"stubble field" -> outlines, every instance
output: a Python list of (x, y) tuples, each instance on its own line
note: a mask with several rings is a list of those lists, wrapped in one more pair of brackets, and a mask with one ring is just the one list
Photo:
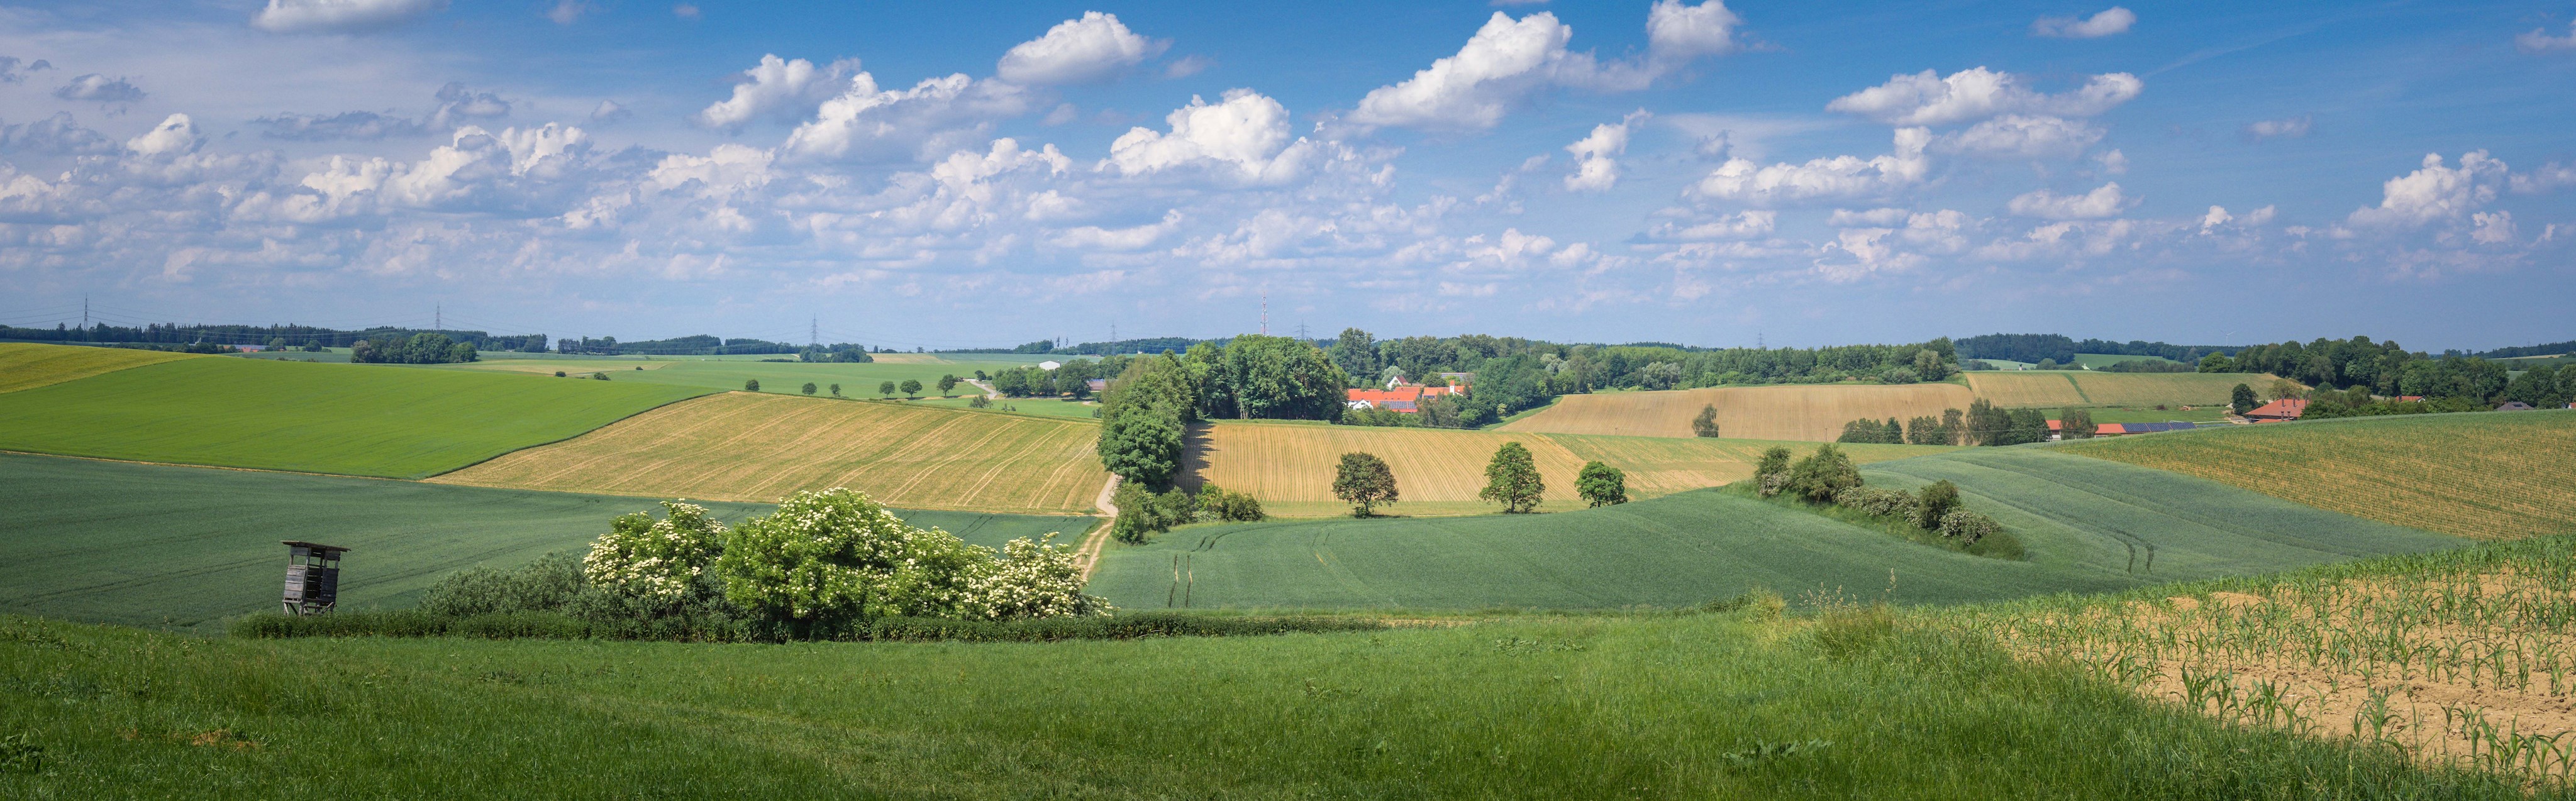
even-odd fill
[(1546, 410), (1501, 426), (1501, 431), (1667, 437), (1694, 437), (1691, 422), (1705, 406), (1715, 406), (1722, 437), (1761, 440), (1832, 441), (1853, 418), (1906, 419), (1920, 415), (1939, 416), (1945, 408), (1967, 409), (1974, 397), (1967, 387), (1943, 383), (1904, 385), (1871, 385), (1851, 384), (1708, 388), (1688, 390), (1567, 395)]

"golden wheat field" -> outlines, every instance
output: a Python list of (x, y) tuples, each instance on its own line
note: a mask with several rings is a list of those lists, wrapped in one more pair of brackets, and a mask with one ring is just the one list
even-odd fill
[(2576, 451), (2576, 410), (2396, 416), (2274, 424), (2075, 442), (2061, 446), (2067, 452), (2199, 476), (2308, 505), (2433, 532), (2483, 539), (2506, 539), (2576, 530)]
[(646, 496), (770, 502), (800, 490), (846, 487), (865, 492), (886, 505), (917, 509), (959, 509), (1019, 513), (1087, 512), (1107, 478), (1092, 450), (1098, 427), (1089, 421), (1059, 420), (894, 404), (731, 392), (669, 405), (559, 443), (523, 450), (430, 480), (441, 483)]
[[(1546, 485), (1544, 511), (1580, 508), (1574, 489), (1575, 475), (1586, 461), (1599, 460), (1625, 471), (1631, 497), (1640, 499), (1746, 479), (1763, 449), (1780, 444), (1802, 455), (1815, 447), (1812, 443), (1690, 438), (1663, 438), (1368, 427), (1286, 423), (1226, 422), (1194, 428), (1184, 481), (1215, 485), (1255, 495), (1273, 516), (1320, 517), (1348, 514), (1350, 507), (1332, 497), (1331, 485), (1340, 454), (1367, 451), (1385, 460), (1396, 477), (1402, 500), (1386, 512), (1416, 516), (1491, 513), (1499, 507), (1475, 498), (1485, 483), (1484, 468), (1503, 442), (1517, 441), (1529, 448)], [(1845, 445), (1856, 461), (1869, 462), (1942, 452), (1949, 448), (1924, 446)]]
[(1938, 416), (1947, 408), (1966, 409), (1974, 398), (1966, 387), (1944, 383), (1904, 385), (1869, 385), (1853, 384), (1710, 388), (1688, 390), (1567, 395), (1550, 408), (1500, 427), (1502, 431), (1665, 437), (1694, 437), (1690, 423), (1704, 406), (1714, 405), (1723, 438), (1831, 442), (1851, 419), (1909, 418), (1922, 415)]
[(2227, 405), (2234, 385), (2244, 383), (2267, 396), (2276, 377), (2268, 374), (2214, 373), (2115, 373), (2084, 371), (1975, 371), (1964, 374), (1976, 396), (2002, 407), (2017, 408), (2082, 406)]
[(0, 393), (29, 389), (145, 365), (197, 357), (199, 355), (120, 348), (14, 343), (0, 343)]

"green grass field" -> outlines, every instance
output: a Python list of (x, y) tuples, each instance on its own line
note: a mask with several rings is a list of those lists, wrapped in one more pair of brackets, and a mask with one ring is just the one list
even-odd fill
[[(844, 397), (883, 398), (878, 391), (883, 381), (919, 380), (924, 385), (923, 396), (938, 396), (937, 382), (944, 374), (972, 379), (974, 371), (1016, 366), (1021, 362), (892, 361), (913, 354), (887, 354), (887, 361), (860, 363), (765, 362), (754, 359), (661, 359), (652, 360), (554, 357), (533, 359), (499, 358), (469, 364), (425, 366), (429, 370), (471, 372), (536, 372), (548, 375), (561, 368), (570, 376), (582, 376), (594, 371), (608, 373), (611, 381), (710, 390), (743, 390), (746, 380), (758, 380), (764, 393), (800, 394), (803, 383), (817, 383), (819, 395), (829, 396), (829, 386), (840, 383)], [(961, 398), (979, 391), (962, 383), (950, 391)]]
[(1607, 508), (1542, 515), (1384, 520), (1323, 520), (1183, 527), (1142, 546), (1111, 546), (1091, 589), (1124, 607), (1160, 608), (1186, 593), (1193, 608), (1469, 609), (1502, 607), (1570, 609), (1689, 605), (1763, 586), (1792, 597), (1818, 590), (1903, 603), (1955, 603), (2061, 592), (2098, 592), (2160, 582), (2278, 570), (2362, 556), (2457, 547), (2462, 541), (2300, 506), (2209, 481), (2027, 448), (1975, 449), (1863, 466), (1871, 485), (1910, 487), (1944, 477), (1960, 485), (1972, 508), (1994, 515), (2023, 543), (2025, 562), (1970, 556), (1753, 499), (1714, 491), (1697, 491)]
[[(423, 483), (167, 466), (0, 454), (0, 518), (12, 521), (0, 531), (0, 612), (135, 625), (201, 626), (225, 616), (274, 608), (285, 559), (279, 540), (302, 539), (353, 548), (344, 566), (343, 595), (345, 608), (409, 607), (436, 578), (465, 566), (513, 566), (554, 550), (581, 554), (617, 513), (660, 508), (649, 499), (449, 486)], [(916, 525), (946, 528), (971, 542), (997, 547), (1011, 538), (1061, 531), (1067, 544), (1090, 525), (1091, 518), (909, 511), (900, 513)], [(704, 503), (725, 520), (738, 521), (769, 509), (760, 504)]]
[(2354, 418), (2275, 423), (2065, 443), (2055, 446), (2066, 452), (2194, 475), (2309, 505), (2396, 524), (2465, 537), (2503, 539), (2576, 531), (2576, 478), (2566, 467), (2576, 461), (2576, 410), (2537, 410)]
[(0, 772), (0, 795), (15, 798), (989, 798), (1944, 799), (2528, 798), (2511, 778), (2415, 767), (2388, 751), (2217, 723), (2066, 668), (2017, 663), (1992, 646), (1858, 615), (1776, 622), (1736, 615), (1515, 618), (1463, 626), (1338, 634), (996, 644), (829, 643), (782, 646), (442, 639), (234, 640), (0, 617), (0, 722), (19, 770)]
[(2151, 356), (2076, 353), (2073, 363), (2097, 370), (2117, 363), (2131, 361), (2144, 361), (2162, 363), (2179, 363), (2174, 360)]
[(704, 394), (700, 388), (434, 371), (375, 365), (302, 364), (227, 358), (195, 358), (148, 365), (0, 396), (0, 449), (63, 455), (385, 477), (421, 477), (463, 467), (513, 450), (563, 439), (667, 403)]
[(0, 393), (13, 392), (151, 364), (199, 357), (187, 354), (117, 348), (10, 343), (0, 343)]
[[(992, 402), (987, 411), (1090, 420), (1101, 407), (1095, 402), (1033, 398), (1006, 398)], [(972, 409), (970, 397), (953, 398), (927, 398), (907, 403), (956, 409)], [(961, 386), (958, 391), (971, 393), (972, 387)]]

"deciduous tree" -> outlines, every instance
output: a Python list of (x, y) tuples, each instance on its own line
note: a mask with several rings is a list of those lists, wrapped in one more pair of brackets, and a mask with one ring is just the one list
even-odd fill
[(1588, 462), (1579, 472), (1576, 483), (1577, 494), (1592, 507), (1598, 507), (1626, 503), (1629, 499), (1624, 480), (1624, 471), (1596, 460)]
[(1400, 498), (1396, 480), (1387, 464), (1378, 457), (1366, 452), (1344, 453), (1340, 458), (1333, 487), (1334, 497), (1354, 506), (1353, 516), (1366, 518), (1373, 515), (1375, 506), (1397, 502)]
[(1544, 490), (1544, 482), (1535, 466), (1533, 457), (1525, 446), (1515, 441), (1504, 443), (1498, 450), (1486, 469), (1487, 484), (1477, 495), (1482, 500), (1503, 504), (1505, 513), (1515, 514), (1533, 512), (1541, 501)]

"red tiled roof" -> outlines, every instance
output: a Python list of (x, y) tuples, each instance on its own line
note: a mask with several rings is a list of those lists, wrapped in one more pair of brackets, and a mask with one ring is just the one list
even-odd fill
[(2097, 425), (2095, 436), (2122, 435), (2128, 433), (2124, 425), (2117, 423), (2106, 423)]
[(2308, 402), (2304, 399), (2284, 398), (2264, 405), (2248, 412), (2245, 416), (2249, 418), (2288, 420), (2297, 419), (2302, 415)]

